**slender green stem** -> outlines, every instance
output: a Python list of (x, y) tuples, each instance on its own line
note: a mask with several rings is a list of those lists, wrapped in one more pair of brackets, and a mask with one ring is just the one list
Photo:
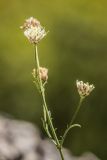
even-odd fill
[[(56, 143), (57, 149), (58, 149), (62, 160), (64, 160), (63, 154), (61, 148), (62, 150), (62, 148), (56, 134), (52, 121), (48, 108), (46, 103), (45, 92), (42, 81), (39, 75), (38, 79), (39, 77), (39, 82), (41, 93), (42, 98), (43, 102), (43, 106), (46, 112), (46, 114), (50, 128), (53, 136)], [(37, 45), (34, 45), (35, 49), (35, 56), (37, 68), (38, 72), (39, 71), (39, 67), (40, 67), (38, 55)]]
[(62, 160), (64, 160), (64, 157), (62, 152), (62, 148), (59, 148), (59, 152)]
[[(39, 72), (40, 65), (39, 60), (38, 53), (37, 44), (34, 44), (35, 55), (35, 59), (37, 67), (37, 71)], [(41, 76), (38, 76), (39, 80), (40, 90), (41, 88), (41, 93), (42, 93), (44, 89), (43, 86), (42, 81), (40, 77)]]
[(44, 90), (42, 93), (42, 95), (43, 101), (46, 112), (49, 124), (50, 127), (54, 138), (57, 144), (58, 147), (60, 144), (55, 131), (51, 118), (48, 110), (45, 98)]
[[(79, 103), (75, 112), (70, 123), (64, 133), (62, 137), (62, 140), (61, 145), (63, 145), (65, 139), (70, 129), (73, 128), (72, 126), (75, 119), (78, 113), (84, 98), (81, 97)], [(80, 127), (80, 125), (77, 126)]]
[(81, 96), (79, 103), (75, 112), (70, 123), (70, 125), (72, 125), (79, 111), (84, 98), (82, 97)]

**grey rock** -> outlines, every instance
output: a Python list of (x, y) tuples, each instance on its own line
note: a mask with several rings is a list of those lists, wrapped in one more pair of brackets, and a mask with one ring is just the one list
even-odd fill
[[(56, 148), (54, 144), (48, 139), (44, 139), (46, 140), (41, 139), (39, 131), (37, 127), (36, 127), (32, 124), (28, 122), (16, 120), (8, 118), (6, 118), (2, 116), (0, 116), (0, 160), (61, 160), (59, 153)], [(89, 152), (85, 153), (79, 157), (73, 156), (69, 151), (69, 150), (63, 148), (62, 152), (63, 152), (65, 160), (99, 160), (95, 155)]]

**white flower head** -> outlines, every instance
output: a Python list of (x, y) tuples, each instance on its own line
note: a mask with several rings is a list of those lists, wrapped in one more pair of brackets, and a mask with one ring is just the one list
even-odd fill
[(24, 30), (24, 34), (28, 39), (31, 43), (35, 43), (36, 44), (42, 39), (46, 36), (47, 33), (46, 32), (44, 28), (44, 27), (41, 26), (40, 22), (36, 19), (32, 17), (31, 17), (26, 20), (25, 21), (24, 25), (20, 27), (20, 28)]
[(94, 86), (92, 83), (91, 86), (88, 82), (84, 83), (83, 81), (78, 81), (77, 79), (76, 83), (76, 87), (77, 85), (78, 92), (81, 98), (82, 97), (83, 98), (89, 95), (95, 87)]

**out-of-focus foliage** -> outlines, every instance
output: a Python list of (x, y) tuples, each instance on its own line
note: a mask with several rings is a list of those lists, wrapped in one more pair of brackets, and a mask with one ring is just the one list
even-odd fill
[(74, 154), (79, 154), (85, 151), (89, 150), (93, 152), (103, 160), (107, 159), (107, 99), (106, 101), (107, 92), (107, 23), (106, 19), (107, 15), (107, 2), (104, 0), (89, 0), (74, 1), (68, 0), (64, 1), (58, 0), (51, 1), (47, 0), (46, 1), (40, 0), (22, 0), (1, 0), (0, 3), (0, 111), (10, 114), (16, 118), (32, 121), (41, 126), (41, 121), (42, 111), (41, 100), (32, 82), (33, 81), (31, 73), (34, 66), (34, 60), (33, 47), (23, 35), (23, 34), (19, 27), (27, 17), (33, 16), (40, 20), (42, 25), (44, 25), (46, 29), (50, 31), (47, 36), (39, 45), (39, 54), (42, 66), (49, 67), (49, 80), (47, 88), (47, 98), (50, 109), (51, 108), (55, 123), (55, 124), (59, 130), (58, 132), (60, 136), (71, 118), (79, 99), (75, 84), (76, 79), (83, 80), (95, 84), (96, 88), (94, 92), (85, 101), (76, 121), (82, 123), (82, 129), (74, 129), (67, 139), (65, 146), (71, 148)]

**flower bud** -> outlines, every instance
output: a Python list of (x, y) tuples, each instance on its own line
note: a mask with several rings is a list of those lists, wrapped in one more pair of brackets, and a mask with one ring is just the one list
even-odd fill
[(41, 80), (46, 81), (48, 80), (48, 69), (43, 67), (40, 67), (39, 70), (39, 75), (41, 79)]
[(34, 68), (32, 72), (33, 77), (36, 78), (36, 69)]
[(34, 78), (37, 78), (39, 76), (40, 79), (45, 82), (46, 81), (48, 80), (48, 69), (44, 67), (39, 67), (39, 71), (34, 68), (32, 74)]

